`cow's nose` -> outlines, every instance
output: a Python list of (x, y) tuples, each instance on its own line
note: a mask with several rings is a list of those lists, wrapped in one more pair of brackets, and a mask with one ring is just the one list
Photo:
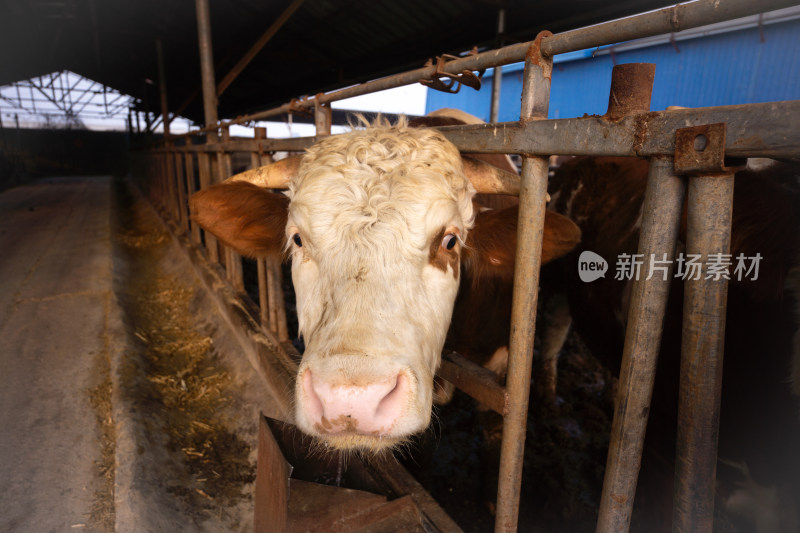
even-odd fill
[(402, 372), (384, 380), (369, 380), (365, 384), (339, 383), (332, 384), (323, 379), (318, 379), (309, 368), (303, 375), (303, 390), (306, 398), (305, 407), (308, 416), (318, 431), (323, 434), (354, 433), (380, 436), (388, 433), (401, 414), (409, 391), (409, 379)]

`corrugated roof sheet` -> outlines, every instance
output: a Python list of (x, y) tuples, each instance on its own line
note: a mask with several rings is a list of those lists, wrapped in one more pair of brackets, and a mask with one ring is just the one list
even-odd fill
[[(657, 65), (650, 110), (662, 110), (671, 105), (698, 107), (800, 99), (800, 20), (795, 19), (763, 26), (763, 43), (758, 28), (754, 27), (682, 41), (626, 50), (621, 52), (556, 63), (551, 84), (550, 118), (568, 118), (591, 114), (604, 114), (607, 109), (612, 67), (616, 63), (651, 62)], [(464, 89), (454, 96), (429, 90), (426, 107), (428, 111), (443, 107), (456, 107), (488, 120), (491, 90), (491, 80), (486, 78), (480, 92)], [(499, 121), (518, 120), (522, 78), (521, 68), (510, 68), (503, 71), (502, 98)]]

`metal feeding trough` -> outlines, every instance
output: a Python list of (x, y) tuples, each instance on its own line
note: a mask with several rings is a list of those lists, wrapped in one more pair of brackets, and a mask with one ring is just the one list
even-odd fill
[[(375, 472), (373, 467), (354, 454), (343, 454), (322, 449), (294, 426), (261, 415), (260, 420), (258, 458), (255, 499), (255, 533), (296, 532), (311, 533), (340, 531), (369, 533), (408, 532), (423, 532), (431, 530), (411, 495), (399, 495)], [(382, 460), (395, 460), (390, 457)]]

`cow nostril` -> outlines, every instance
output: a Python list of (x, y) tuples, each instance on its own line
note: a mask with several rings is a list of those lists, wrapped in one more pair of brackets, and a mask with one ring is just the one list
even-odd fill
[(302, 378), (302, 386), (307, 400), (305, 408), (313, 420), (321, 420), (324, 413), (322, 402), (314, 388), (312, 374), (310, 369), (307, 369)]
[(381, 399), (376, 408), (375, 413), (376, 417), (382, 418), (387, 417), (393, 419), (397, 418), (402, 410), (402, 404), (406, 397), (409, 386), (407, 377), (401, 372), (396, 378), (395, 384), (388, 394)]

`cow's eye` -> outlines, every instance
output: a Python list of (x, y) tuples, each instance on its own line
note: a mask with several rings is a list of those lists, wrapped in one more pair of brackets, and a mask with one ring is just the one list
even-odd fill
[(443, 239), (442, 246), (448, 250), (452, 250), (455, 246), (458, 240), (456, 235), (452, 234), (447, 234)]
[(299, 233), (295, 233), (292, 238), (292, 239), (296, 246), (301, 247), (302, 247), (302, 241), (300, 236)]

